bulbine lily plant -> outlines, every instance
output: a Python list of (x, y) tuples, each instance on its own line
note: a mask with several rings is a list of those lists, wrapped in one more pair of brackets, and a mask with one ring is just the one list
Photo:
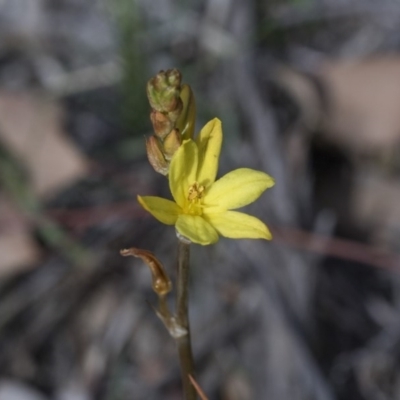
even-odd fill
[(159, 299), (159, 306), (155, 311), (177, 344), (182, 376), (183, 389), (185, 400), (195, 400), (197, 396), (193, 378), (195, 374), (190, 335), (190, 328), (188, 314), (188, 293), (190, 248), (191, 244), (209, 245), (217, 242), (220, 236), (235, 239), (243, 238), (252, 239), (271, 239), (271, 233), (265, 224), (257, 218), (235, 210), (254, 202), (267, 189), (274, 185), (274, 180), (264, 172), (245, 168), (236, 169), (217, 179), (219, 159), (223, 137), (221, 120), (215, 118), (207, 123), (194, 138), (195, 116), (195, 100), (190, 86), (181, 83), (181, 75), (178, 70), (172, 69), (158, 74), (147, 83), (147, 94), (152, 109), (150, 116), (155, 134), (145, 141), (149, 162), (157, 172), (167, 176), (173, 200), (152, 196), (138, 196), (138, 200), (142, 207), (165, 225), (174, 225), (178, 242), (178, 265), (176, 277), (176, 313), (171, 312), (166, 301), (166, 295), (172, 291), (172, 284), (161, 262), (150, 251), (134, 248), (121, 250), (122, 256), (132, 256), (141, 258), (150, 268), (153, 281), (153, 288)]

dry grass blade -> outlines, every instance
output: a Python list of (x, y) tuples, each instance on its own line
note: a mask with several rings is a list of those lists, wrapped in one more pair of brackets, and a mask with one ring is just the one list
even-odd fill
[(205, 394), (196, 381), (189, 373), (189, 378), (192, 384), (195, 388), (197, 392), (198, 395), (200, 396), (201, 400), (208, 400), (207, 396)]

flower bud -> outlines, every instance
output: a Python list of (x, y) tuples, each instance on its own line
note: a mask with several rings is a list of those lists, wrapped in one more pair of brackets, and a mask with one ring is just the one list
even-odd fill
[(181, 73), (178, 69), (174, 68), (175, 69), (170, 69), (166, 71), (165, 75), (168, 82), (169, 86), (173, 86), (179, 88), (181, 84), (182, 77)]
[(174, 110), (171, 111), (167, 113), (169, 119), (175, 124), (175, 123), (178, 119), (181, 113), (183, 108), (183, 104), (181, 99), (179, 97), (176, 102)]
[(150, 118), (152, 123), (154, 132), (156, 136), (162, 140), (167, 135), (170, 133), (174, 126), (174, 124), (168, 117), (168, 116), (161, 112), (159, 111), (153, 110), (150, 114)]
[(171, 69), (173, 70), (161, 71), (154, 77), (148, 81), (147, 88), (147, 94), (151, 106), (154, 110), (164, 112), (172, 112), (176, 109), (180, 101), (179, 97), (181, 81), (181, 73), (176, 69)]
[(156, 136), (152, 136), (148, 139), (146, 139), (146, 147), (148, 159), (150, 163), (156, 172), (160, 173), (167, 176), (169, 168), (169, 164), (165, 158), (163, 153), (162, 146), (159, 140)]
[(192, 91), (190, 86), (186, 84), (183, 84), (180, 93), (180, 98), (182, 102), (182, 109), (176, 122), (175, 128), (179, 129), (183, 139), (192, 139), (194, 134), (196, 113), (195, 99)]
[(181, 136), (178, 130), (177, 129), (173, 129), (165, 138), (163, 142), (163, 144), (164, 154), (167, 161), (171, 160), (173, 156), (180, 146), (182, 141)]

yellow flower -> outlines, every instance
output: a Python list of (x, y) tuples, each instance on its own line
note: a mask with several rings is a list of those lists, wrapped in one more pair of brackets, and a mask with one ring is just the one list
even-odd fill
[(174, 225), (178, 233), (196, 244), (207, 245), (217, 242), (220, 235), (230, 238), (256, 238), (271, 239), (271, 233), (263, 222), (253, 216), (232, 210), (245, 206), (253, 202), (267, 189), (274, 185), (274, 180), (268, 175), (263, 172), (245, 168), (241, 168), (228, 173), (220, 179), (216, 180), (218, 164), (222, 141), (222, 132), (220, 119), (213, 119), (204, 126), (196, 140), (185, 140), (175, 154), (171, 162), (168, 176), (170, 189), (175, 202), (163, 198), (150, 196), (142, 197), (138, 195), (138, 200), (142, 206), (161, 222), (168, 225)]

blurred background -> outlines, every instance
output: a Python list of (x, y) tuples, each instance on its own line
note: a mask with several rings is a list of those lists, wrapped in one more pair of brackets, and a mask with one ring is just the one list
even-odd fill
[(162, 69), (179, 68), (197, 96), (198, 128), (216, 115), (223, 121), (224, 137), (220, 174), (242, 166), (263, 170), (276, 178), (276, 186), (245, 210), (267, 222), (275, 236), (273, 242), (222, 239), (212, 247), (193, 246), (190, 312), (198, 382), (211, 400), (400, 399), (400, 281), (399, 277), (400, 189), (400, 3), (394, 0), (271, 0), (174, 0), (0, 0), (0, 400), (182, 399), (175, 345), (151, 308), (156, 302), (148, 269), (138, 260), (121, 258), (119, 249), (134, 246), (154, 251), (173, 277), (177, 253), (174, 229), (160, 224), (137, 205), (136, 194), (170, 196), (166, 179), (152, 170), (146, 159), (144, 138), (152, 133), (145, 90), (147, 80)]

